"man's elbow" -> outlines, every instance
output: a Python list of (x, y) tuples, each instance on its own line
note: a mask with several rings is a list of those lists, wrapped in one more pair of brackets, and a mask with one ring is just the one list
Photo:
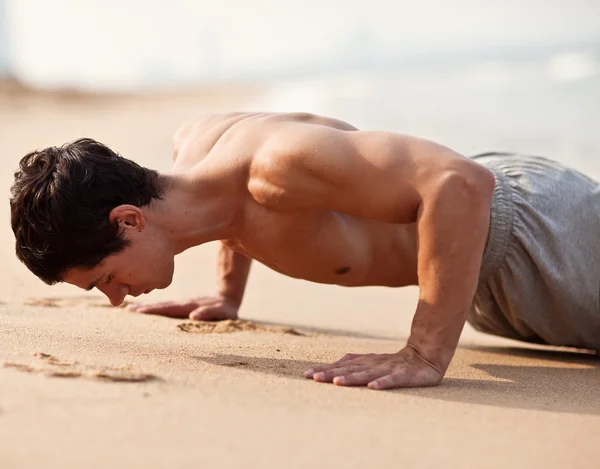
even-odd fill
[(472, 160), (467, 160), (464, 170), (462, 172), (464, 182), (462, 183), (466, 186), (466, 190), (475, 195), (482, 197), (491, 199), (495, 186), (495, 177), (493, 172), (484, 166)]
[(450, 195), (458, 201), (466, 203), (474, 208), (481, 207), (487, 210), (491, 204), (492, 199), (495, 186), (495, 177), (492, 171), (485, 167), (471, 160), (465, 160), (455, 167), (446, 171), (440, 184), (440, 188), (445, 195)]

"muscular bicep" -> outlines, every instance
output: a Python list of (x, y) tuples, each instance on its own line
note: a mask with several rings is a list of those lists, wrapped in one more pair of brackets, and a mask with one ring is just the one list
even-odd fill
[(391, 222), (404, 223), (415, 221), (419, 207), (423, 199), (447, 173), (471, 164), (469, 160), (442, 146), (425, 140), (394, 133), (366, 131), (344, 132), (335, 129), (294, 124), (280, 126), (274, 133), (264, 151), (266, 158), (260, 180), (266, 193), (271, 193), (273, 201), (284, 207), (310, 209), (329, 209), (363, 217), (374, 218)]

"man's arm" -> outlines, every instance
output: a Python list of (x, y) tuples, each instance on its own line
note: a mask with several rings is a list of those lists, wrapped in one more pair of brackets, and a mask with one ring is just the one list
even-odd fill
[(217, 291), (219, 296), (231, 300), (238, 309), (242, 302), (251, 265), (252, 259), (229, 248), (225, 244), (221, 243), (217, 257)]
[[(356, 368), (360, 363), (353, 359), (353, 373), (336, 375), (336, 368), (321, 367), (324, 380), (333, 380), (338, 384), (368, 384), (375, 388), (437, 384), (445, 372), (456, 348), (477, 283), (488, 230), (494, 177), (486, 168), (438, 144), (408, 136), (384, 132), (346, 132), (297, 124), (283, 123), (273, 127), (269, 140), (264, 143), (262, 157), (258, 156), (251, 188), (275, 195), (271, 198), (281, 209), (316, 208), (333, 210), (394, 223), (417, 223), (418, 237), (418, 272), (420, 295), (407, 348), (402, 351), (402, 360), (387, 364), (366, 360), (365, 369)], [(381, 376), (372, 373), (376, 367), (388, 372)], [(429, 373), (419, 365), (424, 365), (438, 373)], [(309, 375), (318, 375), (320, 370), (310, 370)], [(344, 366), (337, 364), (337, 373)]]

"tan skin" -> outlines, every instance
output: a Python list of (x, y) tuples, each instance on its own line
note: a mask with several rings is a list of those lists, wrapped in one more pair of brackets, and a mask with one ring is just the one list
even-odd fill
[(218, 257), (217, 295), (182, 301), (130, 307), (137, 312), (195, 319), (214, 320), (238, 317), (252, 258), (285, 275), (321, 283), (355, 286), (377, 285), (395, 287), (418, 285), (420, 293), (408, 343), (395, 354), (347, 355), (335, 363), (316, 367), (305, 373), (306, 378), (348, 386), (366, 385), (373, 389), (437, 385), (441, 381), (454, 354), (477, 283), (490, 223), (490, 209), (495, 180), (491, 172), (477, 163), (433, 142), (391, 132), (359, 131), (345, 122), (309, 114), (231, 113), (205, 116), (180, 128), (175, 135), (175, 161), (172, 173), (164, 176), (167, 189), (163, 198), (143, 208), (126, 205), (113, 208), (110, 218), (119, 223), (131, 246), (92, 270), (71, 269), (64, 280), (84, 288), (94, 285), (118, 306), (128, 294), (133, 296), (170, 285), (173, 272), (173, 256), (188, 248), (211, 241), (221, 241)]

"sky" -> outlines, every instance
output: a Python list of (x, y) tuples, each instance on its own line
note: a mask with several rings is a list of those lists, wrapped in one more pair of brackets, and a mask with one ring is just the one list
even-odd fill
[[(284, 72), (291, 73), (328, 68), (409, 60), (416, 57), (453, 58), (473, 54), (494, 54), (500, 51), (524, 51), (581, 44), (600, 44), (600, 0), (505, 0), (498, 2), (467, 0), (368, 0), (304, 0), (300, 3), (281, 0), (224, 0), (220, 1), (186, 0), (0, 0), (0, 69), (4, 55), (8, 57), (12, 72), (25, 81), (38, 86), (81, 86), (117, 89), (164, 83), (176, 83), (261, 76)], [(3, 26), (2, 5), (6, 11)]]

